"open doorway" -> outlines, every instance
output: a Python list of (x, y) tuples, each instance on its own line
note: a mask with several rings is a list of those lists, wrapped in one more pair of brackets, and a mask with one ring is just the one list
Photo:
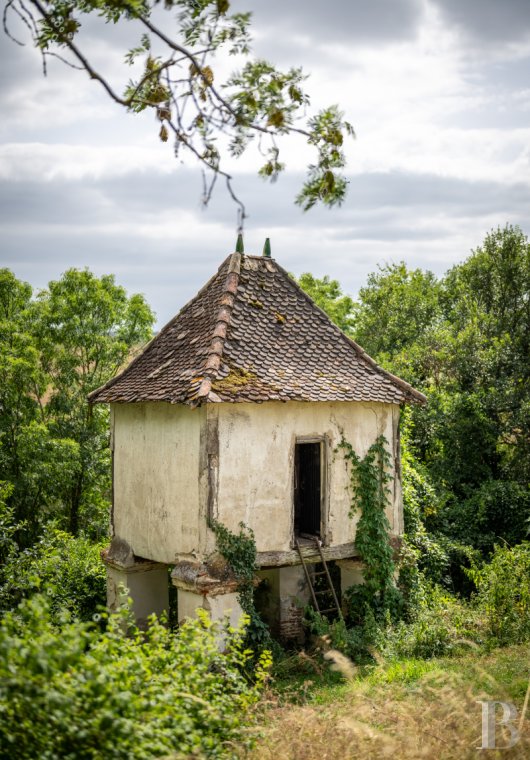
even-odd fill
[(322, 458), (323, 452), (322, 441), (313, 441), (309, 442), (296, 442), (295, 447), (294, 486), (294, 532), (296, 537), (321, 537), (322, 516), (321, 512), (322, 496), (323, 463)]

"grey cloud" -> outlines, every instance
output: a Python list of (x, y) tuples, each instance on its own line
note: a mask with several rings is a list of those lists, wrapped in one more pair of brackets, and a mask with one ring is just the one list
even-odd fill
[(461, 29), (470, 38), (487, 43), (492, 42), (510, 42), (527, 38), (530, 34), (530, 3), (526, 0), (431, 0), (440, 10), (446, 19)]
[(333, 0), (327, 3), (320, 0), (270, 0), (256, 4), (239, 0), (231, 6), (243, 10), (252, 10), (256, 30), (266, 27), (273, 32), (275, 38), (284, 42), (289, 40), (288, 35), (310, 35), (316, 44), (337, 41), (354, 43), (398, 40), (413, 37), (417, 30), (422, 13), (422, 0), (372, 0), (368, 2), (361, 0)]
[[(67, 268), (88, 266), (98, 274), (110, 272), (131, 292), (143, 292), (159, 316), (159, 324), (165, 323), (212, 274), (235, 245), (236, 223), (235, 207), (220, 189), (209, 210), (199, 211), (200, 180), (191, 170), (168, 175), (136, 173), (106, 181), (0, 182), (0, 231), (2, 242), (1, 266), (10, 266), (18, 276), (41, 288)], [(269, 188), (257, 178), (242, 177), (240, 188), (250, 210), (245, 233), (246, 251), (260, 254), (265, 235), (271, 235), (274, 256), (291, 272), (312, 271), (318, 275), (327, 273), (339, 279), (350, 293), (355, 293), (379, 261), (404, 258), (412, 265), (431, 268), (440, 273), (479, 243), (492, 224), (519, 223), (525, 229), (530, 198), (530, 187), (521, 184), (503, 185), (492, 182), (472, 182), (434, 176), (394, 172), (352, 176), (348, 200), (341, 210), (317, 210), (305, 216), (292, 205), (297, 176)], [(469, 235), (464, 251), (454, 243), (457, 229), (459, 236)], [(152, 231), (174, 217), (165, 236)]]

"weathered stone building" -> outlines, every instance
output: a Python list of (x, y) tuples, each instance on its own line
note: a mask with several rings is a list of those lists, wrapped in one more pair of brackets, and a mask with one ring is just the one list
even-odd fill
[(320, 560), (315, 544), (302, 538), (318, 535), (326, 560), (338, 560), (345, 586), (359, 578), (355, 546), (356, 519), (350, 519), (349, 475), (343, 456), (335, 450), (342, 437), (350, 442), (361, 457), (381, 433), (391, 445), (393, 486), (387, 514), (394, 537), (403, 531), (399, 449), (399, 406), (408, 401), (424, 401), (424, 397), (405, 382), (380, 368), (359, 346), (343, 334), (273, 259), (234, 253), (224, 261), (215, 275), (124, 371), (91, 395), (91, 402), (111, 404), (111, 442), (113, 454), (113, 540), (106, 556), (109, 581), (109, 603), (112, 608), (120, 581), (131, 590), (137, 618), (167, 606), (167, 566), (173, 566), (172, 579), (178, 590), (179, 618), (192, 614), (201, 605), (217, 617), (229, 609), (237, 617), (236, 583), (216, 571), (214, 534), (208, 526), (211, 517), (236, 532), (241, 521), (254, 531), (262, 577), (267, 579), (274, 601), (272, 615), (283, 635), (293, 634), (307, 590), (294, 538), (299, 537), (307, 562)]

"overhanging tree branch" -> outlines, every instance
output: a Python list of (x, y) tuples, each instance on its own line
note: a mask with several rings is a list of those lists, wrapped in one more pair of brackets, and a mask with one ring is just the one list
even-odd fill
[[(308, 168), (308, 176), (296, 200), (305, 210), (320, 202), (330, 206), (342, 203), (348, 182), (340, 171), (345, 167), (344, 138), (355, 134), (336, 105), (308, 117), (309, 98), (302, 86), (306, 78), (300, 68), (282, 72), (267, 62), (250, 58), (248, 26), (251, 14), (229, 14), (228, 0), (170, 0), (165, 7), (179, 9), (178, 26), (172, 35), (152, 21), (153, 0), (8, 0), (4, 9), (4, 29), (11, 38), (8, 20), (10, 12), (23, 22), (35, 46), (42, 52), (44, 64), (48, 55), (56, 57), (67, 65), (85, 70), (91, 79), (98, 81), (113, 102), (135, 113), (151, 107), (161, 123), (159, 138), (167, 142), (169, 128), (175, 138), (175, 154), (182, 148), (196, 158), (213, 178), (204, 186), (203, 203), (210, 201), (217, 174), (225, 178), (229, 193), (239, 206), (244, 219), (244, 207), (232, 188), (232, 177), (222, 166), (227, 155), (238, 158), (247, 151), (255, 135), (259, 135), (269, 143), (262, 150), (266, 161), (259, 170), (261, 177), (274, 181), (286, 166), (280, 161), (279, 139), (288, 135), (298, 135), (317, 155)], [(129, 81), (121, 95), (111, 83), (109, 78), (92, 64), (90, 53), (78, 38), (82, 18), (92, 15), (101, 16), (108, 23), (127, 19), (136, 21), (145, 30), (139, 46), (126, 52), (125, 60), (131, 65), (143, 59), (143, 71), (136, 81)], [(245, 66), (218, 85), (211, 62), (218, 52), (238, 54), (246, 59)], [(153, 56), (152, 40), (162, 43), (167, 53), (166, 57)], [(228, 147), (220, 150), (216, 141), (221, 134), (228, 138)], [(70, 62), (56, 51), (68, 50), (77, 64)], [(169, 76), (172, 70), (181, 72), (182, 76)]]

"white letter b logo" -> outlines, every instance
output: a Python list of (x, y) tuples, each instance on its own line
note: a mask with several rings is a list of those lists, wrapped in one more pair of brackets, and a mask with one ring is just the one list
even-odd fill
[[(513, 704), (500, 701), (479, 701), (477, 703), (482, 705), (482, 745), (478, 749), (506, 749), (515, 745), (519, 739), (519, 731), (512, 723), (517, 719), (517, 710)], [(505, 727), (510, 731), (510, 738), (509, 743), (501, 747), (496, 747), (496, 705), (502, 706), (502, 717), (498, 724)]]

